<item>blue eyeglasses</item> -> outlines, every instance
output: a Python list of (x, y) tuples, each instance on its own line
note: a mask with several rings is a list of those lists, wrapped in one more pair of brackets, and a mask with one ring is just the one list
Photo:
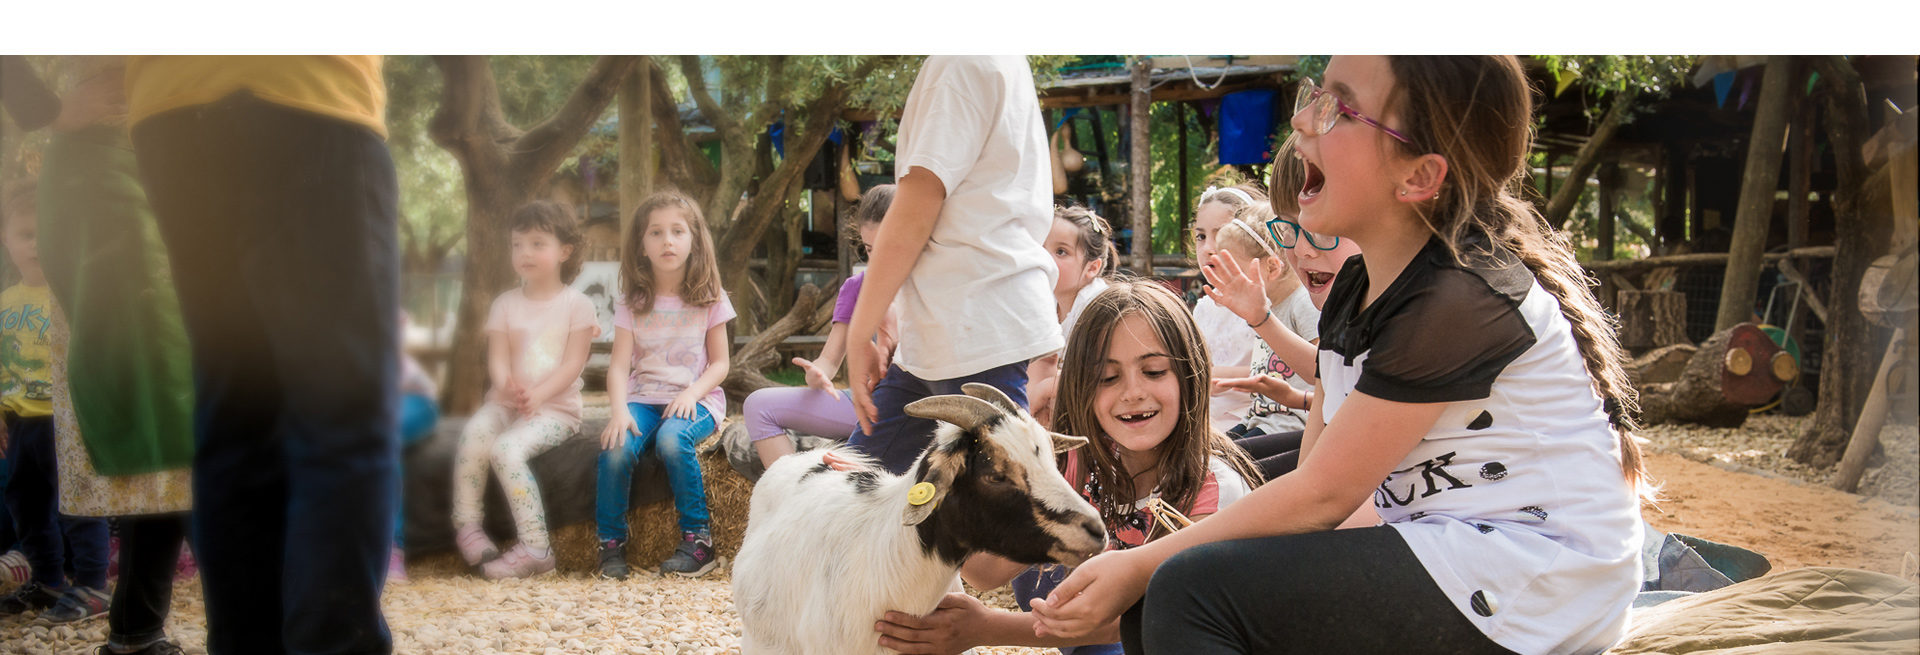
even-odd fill
[(1283, 217), (1277, 217), (1267, 221), (1266, 226), (1272, 239), (1283, 248), (1290, 249), (1294, 248), (1303, 234), (1307, 243), (1317, 250), (1328, 251), (1336, 249), (1340, 242), (1340, 237), (1336, 236), (1317, 235), (1300, 227), (1298, 223)]

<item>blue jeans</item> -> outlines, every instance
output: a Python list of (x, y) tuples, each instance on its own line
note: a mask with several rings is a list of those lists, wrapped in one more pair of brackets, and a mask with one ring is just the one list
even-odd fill
[[(5, 492), (5, 505), (17, 524), (20, 549), (31, 563), (33, 581), (49, 589), (60, 590), (69, 584), (63, 571), (70, 567), (74, 573), (73, 584), (104, 591), (107, 580), (109, 529), (105, 519), (62, 516), (58, 511), (58, 472), (52, 417), (23, 418), (9, 414), (6, 419), (9, 439), (6, 457), (13, 470)], [(73, 561), (65, 561), (70, 553)]]
[(907, 404), (930, 396), (962, 394), (962, 385), (969, 382), (985, 383), (1002, 391), (1024, 409), (1027, 405), (1025, 389), (1027, 381), (1026, 362), (1018, 362), (988, 369), (978, 373), (953, 379), (933, 381), (922, 380), (892, 365), (876, 386), (871, 396), (879, 417), (872, 434), (857, 429), (849, 440), (849, 444), (880, 461), (889, 472), (898, 475), (906, 473), (933, 439), (936, 421), (905, 415), (904, 408)]
[(393, 541), (394, 548), (404, 549), (404, 505), (401, 498), (405, 480), (403, 466), (406, 449), (424, 440), (431, 435), (439, 414), (435, 401), (430, 397), (419, 394), (407, 394), (401, 397), (398, 434), (402, 451), (396, 462), (395, 475), (401, 482), (395, 485), (393, 499), (395, 511)]
[(629, 508), (632, 474), (640, 456), (649, 451), (655, 452), (664, 464), (682, 532), (705, 532), (709, 530), (709, 515), (703, 477), (696, 451), (697, 443), (716, 429), (716, 421), (704, 406), (696, 406), (696, 418), (690, 421), (682, 418), (662, 418), (665, 406), (628, 403), (627, 407), (634, 420), (636, 437), (630, 434), (622, 447), (599, 453), (596, 504), (596, 517), (599, 540), (625, 540), (629, 537), (626, 516)]
[[(1023, 611), (1032, 612), (1030, 602), (1036, 598), (1044, 598), (1063, 581), (1072, 570), (1068, 567), (1055, 565), (1031, 566), (1012, 580), (1010, 585), (1019, 608)], [(1064, 655), (1121, 655), (1124, 651), (1121, 643), (1060, 647), (1060, 652)]]
[(196, 438), (192, 543), (201, 568), (206, 607), (208, 649), (211, 655), (301, 653), (390, 653), (393, 644), (379, 604), (392, 537), (399, 394), (397, 186), (392, 160), (382, 138), (366, 127), (262, 101), (242, 90), (215, 102), (163, 112), (135, 124), (132, 134), (143, 182), (168, 251), (186, 330), (193, 349)]

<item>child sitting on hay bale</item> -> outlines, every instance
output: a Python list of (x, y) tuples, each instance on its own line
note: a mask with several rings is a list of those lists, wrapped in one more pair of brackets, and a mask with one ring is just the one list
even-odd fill
[[(487, 323), (491, 392), (487, 402), (464, 427), (455, 463), (453, 510), (457, 546), (469, 565), (480, 565), (487, 578), (525, 577), (554, 571), (556, 562), (550, 543), (540, 492), (527, 460), (562, 443), (578, 429), (582, 413), (581, 379), (597, 318), (590, 300), (567, 284), (581, 269), (581, 237), (572, 214), (561, 204), (539, 200), (516, 211), (511, 238), (513, 265), (523, 283), (494, 300)], [(495, 472), (507, 495), (521, 543), (502, 556), (481, 528), (482, 498), (489, 468)]]

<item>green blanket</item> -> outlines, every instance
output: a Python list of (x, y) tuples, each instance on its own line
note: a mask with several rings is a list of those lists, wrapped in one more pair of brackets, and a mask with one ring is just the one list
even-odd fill
[(96, 470), (105, 475), (132, 475), (188, 467), (193, 457), (193, 383), (190, 351), (165, 250), (137, 174), (137, 166), (124, 128), (98, 127), (54, 136), (46, 149), (39, 185), (39, 251), (48, 282), (70, 326), (68, 367), (72, 403), (87, 450)]

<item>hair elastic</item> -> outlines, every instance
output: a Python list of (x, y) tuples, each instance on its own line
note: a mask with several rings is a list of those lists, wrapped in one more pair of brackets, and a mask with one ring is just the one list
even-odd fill
[(1245, 231), (1253, 240), (1258, 245), (1266, 252), (1268, 256), (1272, 257), (1277, 255), (1272, 246), (1267, 243), (1266, 239), (1261, 238), (1258, 232), (1243, 219), (1234, 216), (1222, 229), (1236, 226)]

